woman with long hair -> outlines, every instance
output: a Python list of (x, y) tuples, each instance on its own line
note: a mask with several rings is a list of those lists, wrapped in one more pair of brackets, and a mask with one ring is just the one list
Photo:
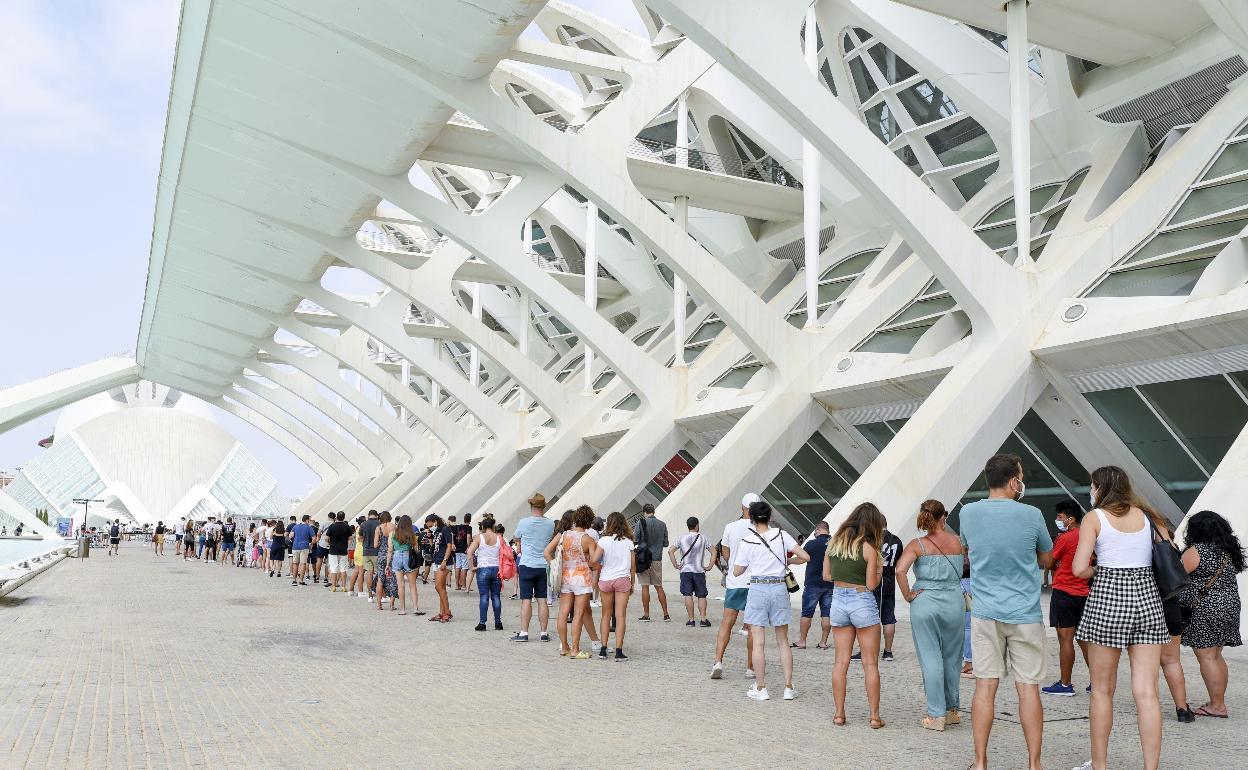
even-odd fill
[(626, 628), (627, 605), (632, 592), (636, 574), (634, 546), (631, 529), (625, 516), (619, 512), (613, 512), (607, 518), (602, 535), (599, 539), (590, 558), (592, 563), (601, 564), (598, 584), (602, 605), (599, 658), (607, 660), (609, 634), (613, 629), (615, 633), (614, 659), (621, 662), (629, 660), (622, 649)]
[(435, 622), (448, 622), (452, 619), (446, 587), (452, 564), (454, 553), (452, 541), (452, 533), (441, 517), (436, 514), (429, 514), (425, 521), (432, 521), (433, 555), (434, 567), (436, 571), (435, 587), (439, 598), (439, 613), (429, 620)]
[[(965, 605), (960, 582), (963, 564), (961, 539), (947, 528), (947, 512), (940, 500), (928, 499), (921, 504), (916, 524), (925, 534), (907, 544), (896, 566), (896, 580), (903, 598), (910, 603), (911, 628), (922, 676), (928, 712), (921, 725), (928, 730), (943, 731), (947, 725), (960, 724), (960, 671), (963, 655), (963, 616)], [(913, 565), (916, 581), (911, 588), (908, 572)]]
[(495, 619), (494, 626), (495, 630), (503, 630), (501, 619), (501, 582), (499, 576), (500, 553), (505, 544), (501, 536), (495, 530), (495, 520), (487, 514), (486, 518), (479, 522), (479, 533), (470, 544), (466, 553), (471, 577), (475, 577), (479, 596), (479, 624), (475, 627), (475, 631), (486, 631), (487, 610), (492, 605)]
[[(594, 513), (588, 506), (582, 505), (572, 515), (570, 528), (564, 527), (552, 540), (543, 553), (548, 562), (553, 559), (556, 548), (560, 549), (562, 564), (562, 577), (558, 615), (558, 631), (561, 643), (560, 655), (576, 660), (588, 659), (590, 654), (580, 649), (580, 639), (592, 590), (591, 571), (588, 555), (594, 552), (595, 540), (585, 532), (593, 523)], [(568, 617), (569, 610), (572, 614), (571, 644), (569, 647)], [(591, 630), (591, 636), (597, 635)]]
[(886, 523), (885, 518), (874, 504), (866, 502), (858, 505), (838, 528), (828, 543), (823, 570), (825, 581), (833, 584), (833, 594), (830, 614), (835, 650), (832, 684), (835, 706), (834, 725), (842, 726), (846, 724), (845, 702), (848, 670), (855, 639), (861, 652), (861, 659), (870, 714), (869, 725), (873, 730), (886, 726), (880, 715), (880, 680), (879, 676), (880, 614), (872, 593), (881, 584), (882, 564), (879, 552)]
[(1095, 578), (1075, 638), (1088, 644), (1088, 664), (1092, 682), (1090, 713), (1091, 759), (1082, 767), (1088, 770), (1106, 770), (1108, 743), (1113, 724), (1113, 700), (1122, 648), (1128, 651), (1144, 770), (1155, 770), (1159, 766), (1162, 732), (1157, 682), (1163, 647), (1170, 639), (1152, 566), (1154, 534), (1167, 542), (1171, 539), (1169, 523), (1135, 494), (1125, 470), (1107, 465), (1091, 473), (1091, 497), (1095, 510), (1083, 518), (1072, 573), (1081, 578)]
[(396, 610), (396, 601), (398, 594), (398, 577), (391, 565), (391, 551), (390, 538), (395, 530), (396, 526), (389, 511), (382, 511), (379, 515), (380, 524), (374, 534), (378, 550), (377, 561), (378, 567), (375, 577), (375, 592), (378, 611), (382, 610), (383, 598), (389, 598), (391, 611)]
[(1210, 700), (1195, 710), (1194, 715), (1227, 719), (1229, 714), (1225, 699), (1229, 673), (1223, 654), (1224, 646), (1241, 646), (1240, 621), (1241, 605), (1236, 577), (1245, 569), (1245, 556), (1243, 548), (1227, 519), (1211, 511), (1202, 511), (1190, 517), (1186, 524), (1184, 538), (1186, 548), (1181, 558), (1192, 580), (1183, 601), (1193, 609), (1192, 621), (1182, 635), (1182, 645), (1193, 648)]
[(744, 619), (749, 628), (749, 640), (752, 650), (751, 658), (755, 680), (746, 693), (747, 697), (761, 701), (770, 699), (765, 682), (765, 637), (767, 628), (774, 628), (785, 682), (783, 700), (794, 700), (797, 695), (793, 682), (793, 661), (787, 633), (791, 617), (791, 606), (786, 583), (787, 565), (807, 563), (809, 556), (788, 533), (770, 524), (772, 509), (766, 502), (759, 501), (749, 504), (750, 533), (743, 538), (736, 552), (732, 568), (734, 576), (748, 575), (749, 579)]
[(286, 551), (285, 527), (282, 521), (277, 519), (274, 526), (272, 538), (270, 542), (269, 561), (269, 576), (274, 577), (276, 572), (276, 577), (281, 577)]
[[(417, 572), (415, 567), (410, 566), (410, 554), (418, 548), (417, 537), (412, 525), (411, 517), (405, 514), (399, 516), (388, 541), (390, 548), (389, 562), (391, 570), (396, 577), (400, 606), (399, 615), (406, 615), (406, 600), (410, 594), (413, 601), (415, 615), (425, 615), (419, 608), (419, 598), (417, 586)], [(362, 544), (358, 546), (362, 552)]]

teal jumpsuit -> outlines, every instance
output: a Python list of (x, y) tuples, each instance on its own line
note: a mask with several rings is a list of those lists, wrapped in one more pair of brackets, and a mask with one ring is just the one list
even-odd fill
[(948, 711), (960, 708), (960, 674), (963, 661), (964, 601), (960, 583), (962, 555), (927, 554), (925, 539), (920, 538), (918, 542), (921, 552), (913, 567), (916, 578), (912, 591), (923, 591), (910, 605), (911, 628), (922, 674), (929, 717), (944, 717)]

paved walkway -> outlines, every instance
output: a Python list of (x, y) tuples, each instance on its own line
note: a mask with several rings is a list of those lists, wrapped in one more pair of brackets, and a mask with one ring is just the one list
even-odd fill
[[(0, 762), (3, 768), (241, 767), (260, 768), (518, 767), (710, 767), (965, 768), (971, 758), (970, 720), (939, 735), (921, 730), (922, 692), (907, 625), (898, 627), (897, 662), (883, 664), (886, 729), (869, 730), (860, 674), (851, 668), (849, 726), (831, 727), (831, 651), (796, 652), (798, 701), (780, 701), (778, 667), (769, 678), (777, 699), (761, 704), (746, 699), (742, 637), (734, 637), (724, 681), (708, 680), (714, 630), (660, 622), (628, 626), (629, 663), (559, 659), (557, 643), (508, 644), (520, 603), (503, 599), (507, 632), (474, 633), (476, 596), (451, 595), (456, 621), (444, 625), (378, 611), (361, 599), (267, 578), (255, 571), (156, 557), (141, 543), (128, 543), (116, 559), (96, 550), (86, 562), (67, 561), (0, 601)], [(1243, 767), (1244, 731), (1239, 719), (1176, 724), (1168, 694), (1163, 694), (1165, 734), (1163, 768)], [(1046, 699), (1045, 766), (1065, 770), (1087, 759), (1086, 696)], [(1012, 688), (1004, 688), (992, 744), (995, 768), (1020, 768), (1023, 745)], [(1141, 766), (1125, 664), (1119, 688), (1111, 767)], [(1238, 655), (1231, 661), (1231, 711), (1248, 715), (1248, 664)], [(1190, 700), (1199, 705), (1205, 694), (1190, 652), (1185, 655)], [(432, 588), (422, 588), (422, 607), (437, 606)], [(968, 708), (974, 683), (963, 680), (963, 704)], [(1075, 680), (1083, 686), (1087, 676), (1078, 663)], [(1050, 670), (1056, 672), (1056, 643), (1052, 643)], [(640, 615), (636, 596), (629, 617)]]

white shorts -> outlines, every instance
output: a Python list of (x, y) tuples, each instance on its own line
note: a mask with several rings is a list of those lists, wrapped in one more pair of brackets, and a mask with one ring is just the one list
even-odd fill
[(347, 571), (348, 567), (348, 555), (334, 555), (332, 554), (328, 556), (328, 569), (330, 573), (342, 573)]

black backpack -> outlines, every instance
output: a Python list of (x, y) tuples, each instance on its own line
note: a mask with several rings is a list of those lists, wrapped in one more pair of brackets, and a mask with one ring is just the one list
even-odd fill
[(644, 514), (640, 521), (640, 536), (637, 543), (634, 548), (635, 560), (635, 569), (638, 574), (645, 572), (650, 568), (653, 562), (653, 557), (648, 542), (648, 536)]

